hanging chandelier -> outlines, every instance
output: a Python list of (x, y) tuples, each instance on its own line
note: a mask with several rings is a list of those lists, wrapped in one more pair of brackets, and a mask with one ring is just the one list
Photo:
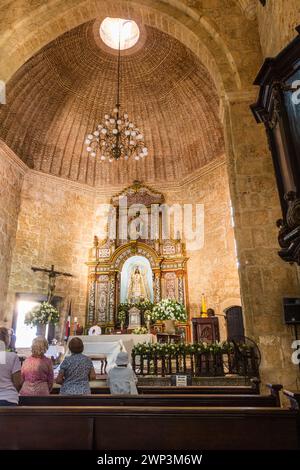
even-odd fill
[(121, 113), (120, 94), (121, 70), (121, 28), (128, 22), (125, 20), (119, 20), (119, 27), (118, 55), (117, 66), (117, 95), (116, 104), (112, 113), (104, 115), (104, 120), (99, 124), (93, 132), (87, 135), (85, 142), (87, 151), (91, 157), (98, 157), (101, 162), (107, 161), (110, 162), (117, 161), (122, 159), (126, 160), (130, 159), (138, 160), (142, 159), (148, 155), (148, 150), (144, 142), (144, 136), (140, 130), (129, 118), (127, 112)]

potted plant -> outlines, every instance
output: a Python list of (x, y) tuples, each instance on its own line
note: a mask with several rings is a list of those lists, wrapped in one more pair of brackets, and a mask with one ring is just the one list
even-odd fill
[(59, 311), (48, 302), (43, 302), (27, 313), (25, 320), (25, 324), (37, 328), (37, 336), (45, 336), (46, 328), (47, 323), (58, 324), (60, 317)]
[(175, 321), (180, 322), (185, 322), (187, 319), (187, 313), (184, 305), (177, 301), (173, 299), (163, 299), (155, 305), (152, 311), (152, 318), (155, 322), (159, 320), (165, 322), (165, 329), (167, 333), (171, 334), (175, 334)]

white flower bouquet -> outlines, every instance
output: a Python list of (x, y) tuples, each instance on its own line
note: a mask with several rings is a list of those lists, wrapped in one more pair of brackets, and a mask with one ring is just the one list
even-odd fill
[(163, 299), (153, 307), (151, 316), (153, 321), (162, 320), (160, 321), (168, 320), (172, 320), (180, 322), (185, 322), (187, 319), (187, 313), (184, 305), (175, 300), (171, 299)]
[(25, 324), (32, 326), (42, 325), (46, 325), (49, 323), (57, 324), (59, 321), (60, 315), (57, 309), (48, 302), (42, 302), (41, 304), (33, 308), (26, 316), (25, 320)]

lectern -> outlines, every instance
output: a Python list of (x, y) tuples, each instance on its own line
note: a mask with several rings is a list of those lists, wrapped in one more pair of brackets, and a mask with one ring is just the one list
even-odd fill
[(193, 333), (193, 342), (205, 342), (209, 344), (220, 341), (219, 325), (219, 321), (217, 317), (201, 317), (192, 319)]

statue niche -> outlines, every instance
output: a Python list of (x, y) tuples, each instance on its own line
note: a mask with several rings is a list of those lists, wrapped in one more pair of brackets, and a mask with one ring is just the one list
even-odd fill
[(136, 265), (132, 270), (128, 291), (127, 301), (130, 303), (138, 303), (144, 300), (150, 300), (150, 295), (149, 290), (147, 285), (147, 281), (141, 271), (143, 269)]

